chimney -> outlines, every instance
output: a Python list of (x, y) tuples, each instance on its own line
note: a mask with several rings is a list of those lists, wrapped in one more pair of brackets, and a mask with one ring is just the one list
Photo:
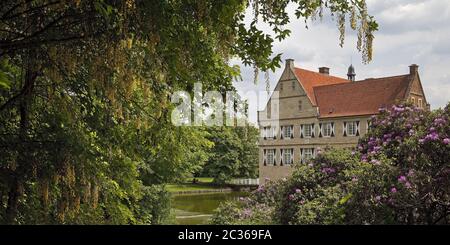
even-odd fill
[(418, 68), (419, 66), (415, 64), (413, 64), (409, 66), (410, 70), (410, 75), (416, 75), (414, 74), (418, 73)]
[(329, 72), (330, 68), (326, 67), (319, 67), (319, 73), (326, 75), (329, 75)]
[(287, 68), (294, 69), (294, 59), (289, 59), (291, 58), (285, 60), (286, 69)]

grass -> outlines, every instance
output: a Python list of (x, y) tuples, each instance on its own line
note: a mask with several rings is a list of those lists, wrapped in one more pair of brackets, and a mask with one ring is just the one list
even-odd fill
[(199, 181), (195, 184), (191, 183), (193, 182), (193, 178), (187, 178), (185, 182), (186, 183), (174, 184), (170, 184), (166, 185), (168, 191), (171, 192), (197, 191), (206, 190), (222, 189), (220, 188), (222, 187), (213, 185), (212, 186), (213, 178), (207, 177), (197, 177), (196, 180)]

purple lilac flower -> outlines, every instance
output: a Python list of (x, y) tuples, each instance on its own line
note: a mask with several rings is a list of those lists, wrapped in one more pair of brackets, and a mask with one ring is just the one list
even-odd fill
[(375, 198), (375, 200), (379, 202), (381, 200), (381, 196), (377, 195)]
[(405, 185), (406, 188), (408, 189), (412, 188), (412, 186), (410, 182), (406, 182)]
[(400, 176), (399, 175), (398, 181), (401, 182), (406, 182), (407, 181), (406, 176), (402, 176), (404, 175)]
[(443, 142), (446, 146), (447, 145), (450, 143), (450, 139), (449, 138), (445, 138), (444, 140), (443, 138)]
[(375, 165), (380, 165), (380, 161), (376, 159), (372, 159), (370, 162)]
[(295, 191), (295, 192), (299, 194), (300, 192), (301, 194), (301, 190), (297, 188)]
[(410, 177), (414, 175), (414, 170), (410, 169), (412, 170), (409, 170), (407, 176)]
[(354, 182), (357, 182), (358, 180), (358, 178), (356, 177), (352, 177), (352, 181)]
[(289, 200), (293, 200), (294, 199), (294, 195), (292, 194), (291, 193), (288, 197)]
[(247, 209), (249, 208), (243, 210), (243, 215), (244, 217), (248, 217), (251, 216), (252, 212), (251, 209)]
[(336, 170), (333, 168), (326, 167), (328, 168), (323, 168), (322, 171), (322, 173), (330, 174), (335, 172)]
[(426, 141), (424, 139), (420, 139), (418, 140), (420, 144), (422, 144)]
[(425, 136), (425, 140), (432, 141), (439, 139), (439, 135), (435, 132), (433, 132)]
[(392, 187), (390, 191), (392, 192), (390, 193), (396, 193), (397, 191), (398, 190), (394, 187)]

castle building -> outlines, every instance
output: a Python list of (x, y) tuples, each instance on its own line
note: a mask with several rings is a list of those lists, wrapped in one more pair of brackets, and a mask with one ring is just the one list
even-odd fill
[(379, 108), (387, 108), (395, 104), (402, 103), (408, 101), (420, 108), (429, 110), (430, 106), (427, 102), (418, 72), (418, 66), (414, 64), (409, 67), (409, 74), (379, 78), (371, 78), (357, 81), (355, 69), (351, 64), (348, 70), (347, 79), (330, 75), (330, 69), (326, 67), (320, 67), (318, 72), (311, 71), (295, 67), (293, 59), (287, 59), (285, 68), (264, 110), (258, 112), (258, 123), (261, 133), (259, 144), (259, 169), (260, 183), (264, 183), (265, 179), (274, 180), (289, 176), (292, 172), (294, 164), (304, 164), (307, 160), (315, 157), (318, 149), (329, 147), (353, 148), (357, 145), (358, 141), (369, 129), (370, 117), (379, 113)]

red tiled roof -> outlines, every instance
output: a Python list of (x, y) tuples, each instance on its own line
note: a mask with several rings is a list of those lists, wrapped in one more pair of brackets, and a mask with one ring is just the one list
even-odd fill
[(346, 79), (328, 75), (325, 75), (320, 73), (307, 70), (295, 67), (294, 71), (297, 78), (303, 87), (307, 95), (311, 101), (313, 105), (316, 105), (316, 102), (314, 94), (314, 88), (320, 86), (330, 85), (335, 84), (350, 83), (350, 81)]
[(374, 79), (369, 79), (348, 83), (323, 86), (315, 86), (314, 89), (315, 100), (319, 108), (320, 118), (325, 118), (347, 116), (377, 114), (380, 107), (387, 107), (405, 98), (410, 82), (412, 79), (411, 75), (403, 75), (399, 76), (389, 77)]

